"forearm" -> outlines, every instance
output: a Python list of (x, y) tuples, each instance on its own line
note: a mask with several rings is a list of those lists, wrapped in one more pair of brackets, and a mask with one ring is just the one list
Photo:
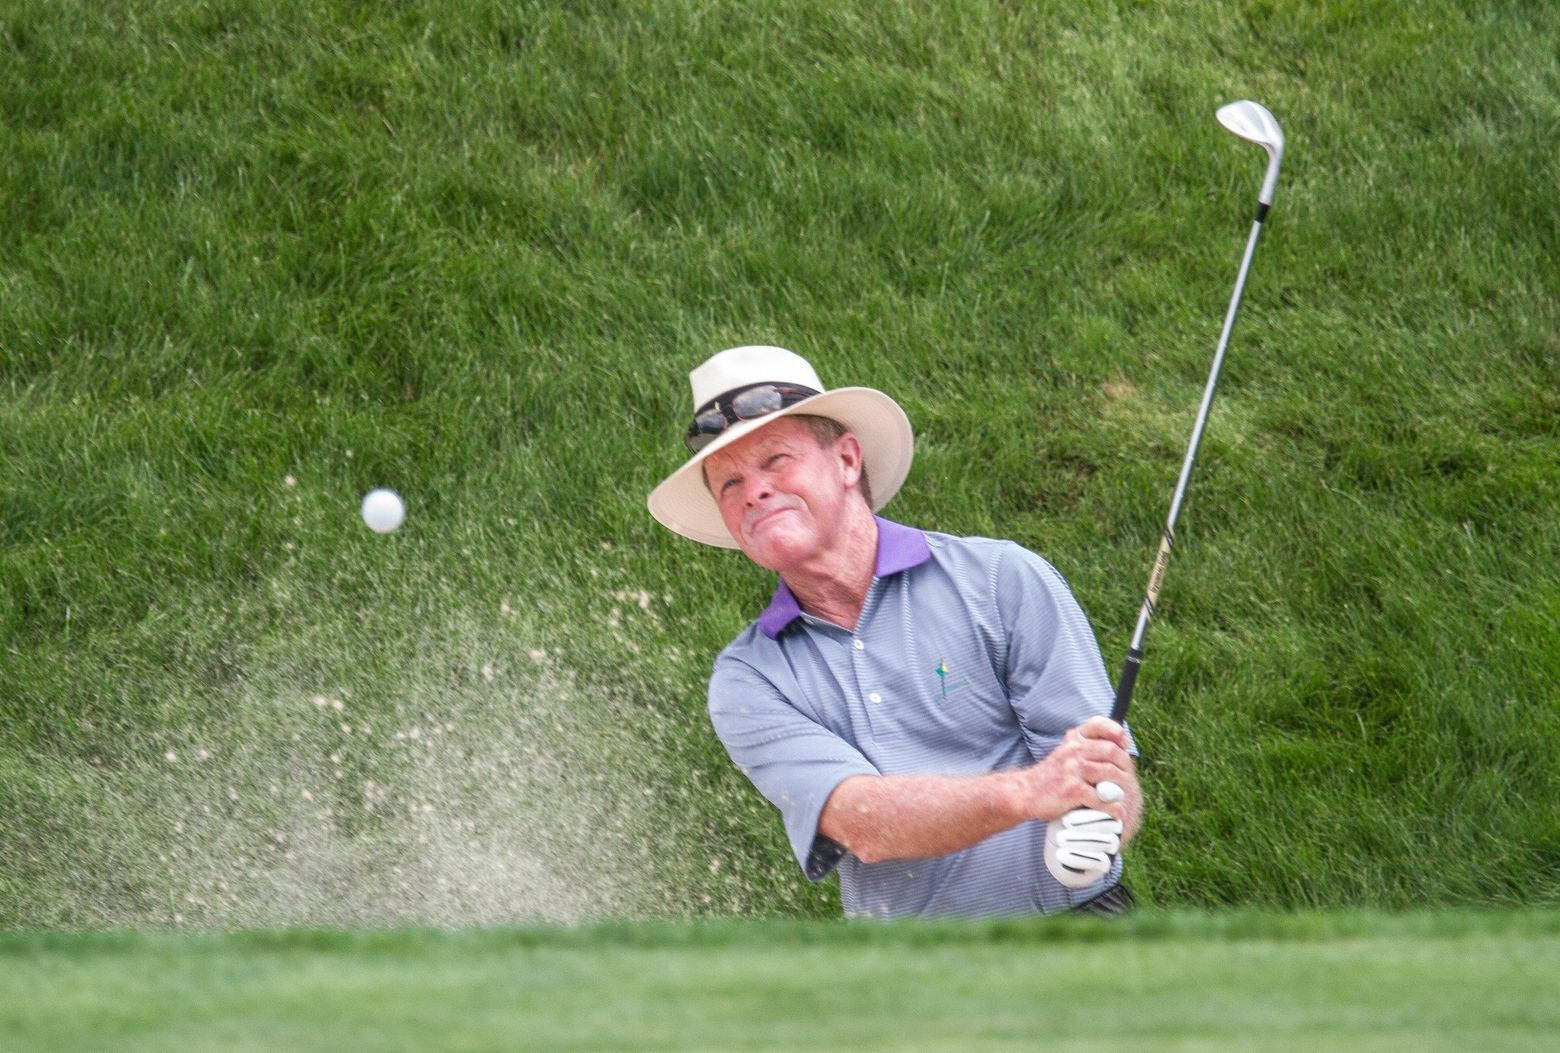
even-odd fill
[[(1029, 768), (972, 776), (903, 775), (863, 775), (846, 778), (833, 790), (820, 816), (819, 831), (867, 862), (935, 857), (962, 850), (1028, 819), (1050, 820), (1075, 807), (1094, 807), (1124, 821), (1128, 838), (1137, 831), (1143, 801), (1123, 728), (1103, 717), (1096, 717), (1071, 730), (1043, 761)], [(1104, 802), (1095, 789), (1102, 780), (1114, 781), (1127, 792), (1124, 801)]]
[(879, 775), (852, 776), (840, 783), (828, 800), (820, 817), (819, 832), (840, 843), (865, 862), (936, 857), (965, 849), (1030, 817), (1024, 806), (1024, 795), (1015, 772), (1000, 772), (981, 776)]

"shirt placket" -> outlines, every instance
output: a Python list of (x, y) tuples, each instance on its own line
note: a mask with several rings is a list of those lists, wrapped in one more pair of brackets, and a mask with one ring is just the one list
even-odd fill
[(875, 743), (885, 742), (892, 737), (892, 721), (884, 690), (884, 660), (887, 656), (877, 654), (879, 637), (871, 632), (881, 595), (881, 579), (874, 578), (870, 586), (855, 630), (851, 635), (850, 645), (855, 703)]

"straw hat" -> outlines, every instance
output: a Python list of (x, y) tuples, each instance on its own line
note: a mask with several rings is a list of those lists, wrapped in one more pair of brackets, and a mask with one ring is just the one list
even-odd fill
[(647, 506), (655, 519), (670, 530), (701, 543), (724, 548), (739, 547), (723, 523), (716, 503), (705, 484), (701, 465), (707, 457), (778, 419), (799, 414), (818, 415), (836, 420), (859, 438), (876, 512), (901, 489), (913, 457), (913, 437), (909, 420), (898, 404), (886, 394), (870, 388), (849, 387), (826, 390), (811, 365), (797, 354), (779, 347), (754, 345), (731, 348), (717, 353), (690, 373), (695, 425), (688, 433), (707, 443), (650, 493)]

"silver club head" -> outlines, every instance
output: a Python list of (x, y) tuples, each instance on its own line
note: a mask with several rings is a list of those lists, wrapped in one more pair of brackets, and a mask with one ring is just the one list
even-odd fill
[(1269, 154), (1269, 165), (1259, 196), (1259, 202), (1271, 206), (1284, 147), (1284, 137), (1281, 127), (1271, 113), (1262, 104), (1249, 100), (1241, 100), (1221, 106), (1217, 112), (1217, 118), (1224, 127), (1235, 135), (1262, 146)]

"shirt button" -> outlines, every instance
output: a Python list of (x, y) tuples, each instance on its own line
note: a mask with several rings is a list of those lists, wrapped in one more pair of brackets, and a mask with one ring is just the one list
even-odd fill
[(883, 700), (881, 694), (877, 692), (873, 692), (868, 696), (871, 703), (879, 703)]
[(858, 638), (853, 643), (854, 649), (859, 651), (864, 649), (864, 642)]

